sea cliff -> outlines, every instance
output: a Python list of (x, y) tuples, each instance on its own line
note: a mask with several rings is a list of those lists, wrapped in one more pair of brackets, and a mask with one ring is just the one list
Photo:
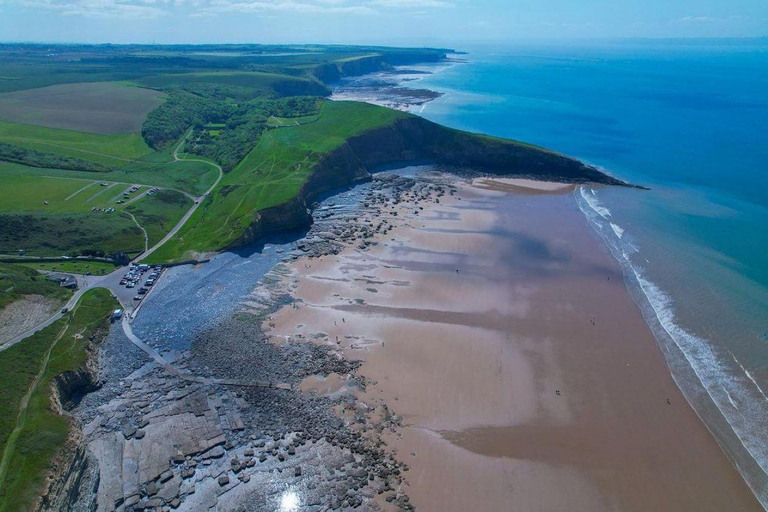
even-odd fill
[(288, 202), (258, 212), (256, 219), (229, 248), (234, 248), (254, 243), (266, 235), (309, 227), (312, 221), (308, 206), (319, 194), (371, 178), (371, 170), (386, 165), (426, 160), (446, 166), (501, 176), (576, 183), (592, 182), (609, 185), (626, 186), (630, 185), (576, 159), (545, 149), (514, 141), (465, 132), (448, 128), (416, 116), (409, 116), (398, 119), (388, 126), (372, 130), (350, 138), (338, 148), (324, 155), (314, 167), (309, 177), (295, 197)]

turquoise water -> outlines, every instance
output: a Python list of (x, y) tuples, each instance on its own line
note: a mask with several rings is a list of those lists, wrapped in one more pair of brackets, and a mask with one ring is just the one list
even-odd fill
[(628, 285), (656, 335), (679, 385), (763, 503), (768, 504), (768, 220), (768, 41), (754, 42), (621, 43), (541, 45), (467, 48), (466, 63), (451, 65), (408, 85), (442, 91), (446, 95), (414, 111), (449, 126), (523, 140), (560, 151), (602, 167), (621, 178), (650, 187), (650, 192), (584, 187), (576, 191), (576, 203), (625, 268)]

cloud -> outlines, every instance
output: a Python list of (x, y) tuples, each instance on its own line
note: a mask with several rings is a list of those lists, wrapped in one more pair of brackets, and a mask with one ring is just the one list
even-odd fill
[(57, 12), (64, 16), (80, 16), (92, 18), (135, 18), (150, 19), (157, 18), (170, 14), (172, 10), (185, 13), (192, 17), (208, 17), (233, 13), (270, 13), (329, 14), (372, 15), (386, 9), (415, 11), (423, 13), (430, 9), (451, 7), (454, 5), (446, 0), (19, 0), (23, 5), (35, 9), (43, 9)]
[(241, 13), (275, 11), (299, 13), (324, 13), (347, 14), (374, 14), (376, 10), (364, 5), (346, 5), (346, 0), (325, 0), (305, 1), (283, 0), (212, 0), (191, 14), (195, 16), (203, 16), (224, 13)]
[(728, 23), (749, 21), (751, 19), (745, 15), (733, 14), (726, 17), (698, 16), (687, 16), (674, 20), (675, 22), (708, 24), (715, 23)]
[(438, 8), (451, 7), (454, 5), (444, 0), (372, 0), (370, 4), (384, 7), (399, 8)]
[(167, 11), (163, 8), (154, 4), (166, 4), (166, 0), (22, 0), (22, 5), (35, 9), (45, 9), (59, 12), (62, 16), (80, 16), (92, 18), (132, 18), (153, 19), (166, 15)]

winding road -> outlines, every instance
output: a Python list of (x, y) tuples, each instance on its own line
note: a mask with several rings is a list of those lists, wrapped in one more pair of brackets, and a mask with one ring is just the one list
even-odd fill
[(180, 159), (177, 153), (186, 140), (186, 136), (176, 147), (173, 152), (174, 161), (197, 162), (205, 163), (213, 166), (218, 170), (219, 176), (207, 191), (201, 196), (194, 198), (194, 204), (173, 228), (159, 242), (136, 258), (134, 262), (140, 262), (169, 240), (181, 229), (202, 203), (203, 199), (213, 191), (223, 177), (223, 170), (219, 165), (209, 161), (201, 159)]
[[(169, 240), (182, 228), (205, 198), (214, 190), (223, 177), (223, 170), (219, 165), (209, 161), (200, 159), (179, 159), (178, 152), (185, 142), (186, 136), (176, 147), (173, 152), (174, 161), (193, 161), (202, 162), (215, 167), (218, 171), (219, 175), (217, 179), (203, 195), (192, 198), (196, 201), (180, 220), (161, 240), (138, 256), (132, 262), (138, 262), (144, 259)], [(124, 294), (123, 289), (119, 285), (120, 278), (129, 270), (128, 266), (118, 268), (109, 274), (102, 276), (78, 276), (78, 282), (79, 288), (64, 306), (68, 310), (72, 309), (83, 294), (87, 291), (94, 288), (108, 288), (117, 298)], [(65, 315), (59, 311), (49, 318), (32, 328), (10, 340), (0, 345), (0, 352), (4, 351), (55, 322)], [(125, 304), (124, 300), (119, 300), (126, 311), (133, 310), (133, 303)]]

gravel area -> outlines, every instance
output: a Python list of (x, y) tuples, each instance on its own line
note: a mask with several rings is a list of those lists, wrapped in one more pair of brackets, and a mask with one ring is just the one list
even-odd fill
[(258, 320), (247, 315), (236, 315), (222, 322), (217, 326), (197, 335), (192, 345), (191, 354), (188, 364), (193, 373), (209, 377), (228, 378), (249, 381), (255, 380), (296, 384), (309, 375), (327, 375), (333, 372), (341, 374), (351, 373), (361, 363), (341, 358), (329, 347), (303, 342), (288, 342), (278, 345), (270, 342), (262, 331)]

